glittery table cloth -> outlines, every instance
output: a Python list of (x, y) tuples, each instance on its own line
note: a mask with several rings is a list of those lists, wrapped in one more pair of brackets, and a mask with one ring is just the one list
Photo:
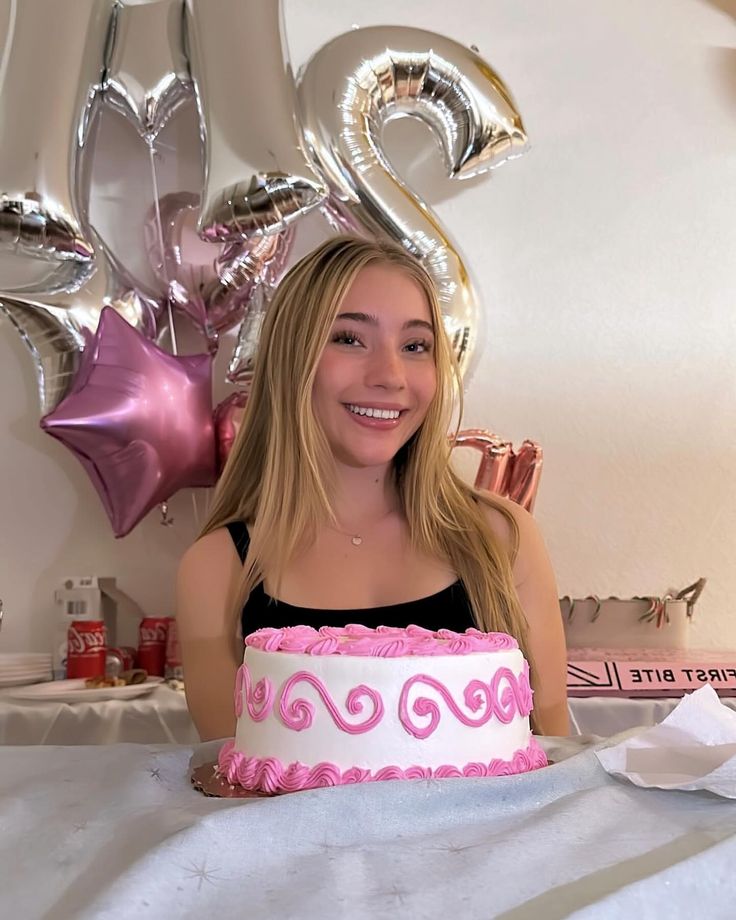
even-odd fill
[[(394, 781), (316, 790), (275, 797), (239, 800), (208, 798), (192, 789), (189, 778), (192, 748), (182, 746), (112, 745), (101, 747), (0, 748), (0, 897), (3, 917), (87, 920), (91, 918), (210, 918), (214, 916), (260, 918), (492, 918), (653, 918), (733, 917), (736, 852), (736, 803), (707, 794), (640, 789), (608, 776), (593, 754), (595, 745), (579, 740), (542, 739), (554, 765), (530, 774), (500, 778)], [(196, 747), (194, 764), (214, 759), (216, 743)]]
[(187, 709), (184, 693), (162, 685), (154, 688), (150, 695), (134, 699), (87, 702), (82, 699), (72, 704), (58, 701), (14, 699), (12, 690), (0, 690), (0, 745), (90, 745), (124, 743), (147, 744), (195, 744), (199, 739)]

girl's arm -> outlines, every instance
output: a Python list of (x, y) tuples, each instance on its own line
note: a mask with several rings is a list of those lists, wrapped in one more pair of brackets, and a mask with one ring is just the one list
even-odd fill
[(191, 716), (202, 740), (232, 737), (235, 730), (234, 689), (237, 670), (242, 662), (242, 649), (239, 654), (233, 613), (234, 593), (239, 582), (241, 566), (231, 538), (226, 528), (221, 528), (201, 538), (187, 550), (180, 563), (177, 580), (177, 625), (182, 654), (186, 697)]
[[(529, 652), (532, 662), (531, 681), (534, 692), (534, 718), (537, 732), (544, 735), (565, 736), (570, 734), (566, 687), (567, 675), (567, 653), (555, 575), (539, 528), (533, 516), (515, 502), (502, 498), (503, 504), (511, 511), (519, 528), (519, 550), (513, 566), (514, 580), (519, 600), (526, 616), (529, 628), (528, 636)], [(509, 539), (509, 524), (503, 521)], [(496, 526), (501, 515), (495, 512)]]

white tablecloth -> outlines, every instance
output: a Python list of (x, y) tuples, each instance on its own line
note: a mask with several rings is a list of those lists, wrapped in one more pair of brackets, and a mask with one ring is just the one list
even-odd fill
[(66, 703), (45, 701), (20, 701), (12, 698), (12, 690), (0, 690), (0, 745), (91, 745), (121, 743), (158, 744), (162, 743), (195, 744), (199, 739), (188, 712), (184, 693), (159, 685), (147, 696), (129, 700)]
[(611, 778), (583, 744), (543, 739), (559, 762), (546, 769), (514, 777), (379, 782), (244, 800), (206, 798), (192, 789), (188, 779), (191, 748), (141, 745), (54, 748), (8, 747), (0, 753), (0, 911), (3, 917), (31, 920), (123, 920), (127, 918), (172, 918), (247, 917), (256, 920), (394, 920), (401, 918), (472, 920), (554, 920), (571, 916), (579, 920), (695, 920), (733, 920), (736, 889), (736, 803), (707, 794), (642, 789)]
[[(159, 744), (164, 743), (195, 744), (200, 740), (188, 714), (184, 693), (161, 685), (148, 696), (134, 700), (85, 703), (26, 702), (13, 700), (9, 690), (0, 690), (0, 745), (74, 745), (128, 743)], [(606, 738), (638, 726), (651, 726), (661, 721), (677, 705), (678, 699), (625, 699), (596, 697), (569, 700), (571, 733)], [(736, 699), (724, 699), (725, 703), (736, 710)]]

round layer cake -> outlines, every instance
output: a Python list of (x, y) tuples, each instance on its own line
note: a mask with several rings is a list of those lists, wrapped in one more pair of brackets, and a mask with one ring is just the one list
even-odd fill
[(502, 633), (430, 631), (416, 625), (403, 628), (349, 625), (344, 628), (324, 627), (318, 630), (306, 626), (259, 630), (246, 637), (244, 661), (238, 672), (235, 691), (236, 736), (220, 750), (218, 770), (232, 784), (257, 792), (279, 793), (324, 786), (392, 779), (501, 775), (524, 772), (547, 765), (546, 757), (529, 730), (532, 699), (528, 666), (514, 638)]

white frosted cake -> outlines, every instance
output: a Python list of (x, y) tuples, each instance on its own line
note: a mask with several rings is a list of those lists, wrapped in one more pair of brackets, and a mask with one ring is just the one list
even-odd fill
[(217, 770), (232, 785), (264, 793), (281, 793), (322, 786), (391, 779), (503, 775), (532, 770), (547, 765), (546, 757), (529, 730), (532, 701), (528, 666), (515, 640), (506, 634), (468, 630), (463, 634), (445, 630), (434, 632), (415, 626), (404, 628), (349, 626), (344, 627), (262, 629), (246, 637), (244, 662), (238, 672), (235, 693), (237, 723), (236, 736), (221, 748)]

